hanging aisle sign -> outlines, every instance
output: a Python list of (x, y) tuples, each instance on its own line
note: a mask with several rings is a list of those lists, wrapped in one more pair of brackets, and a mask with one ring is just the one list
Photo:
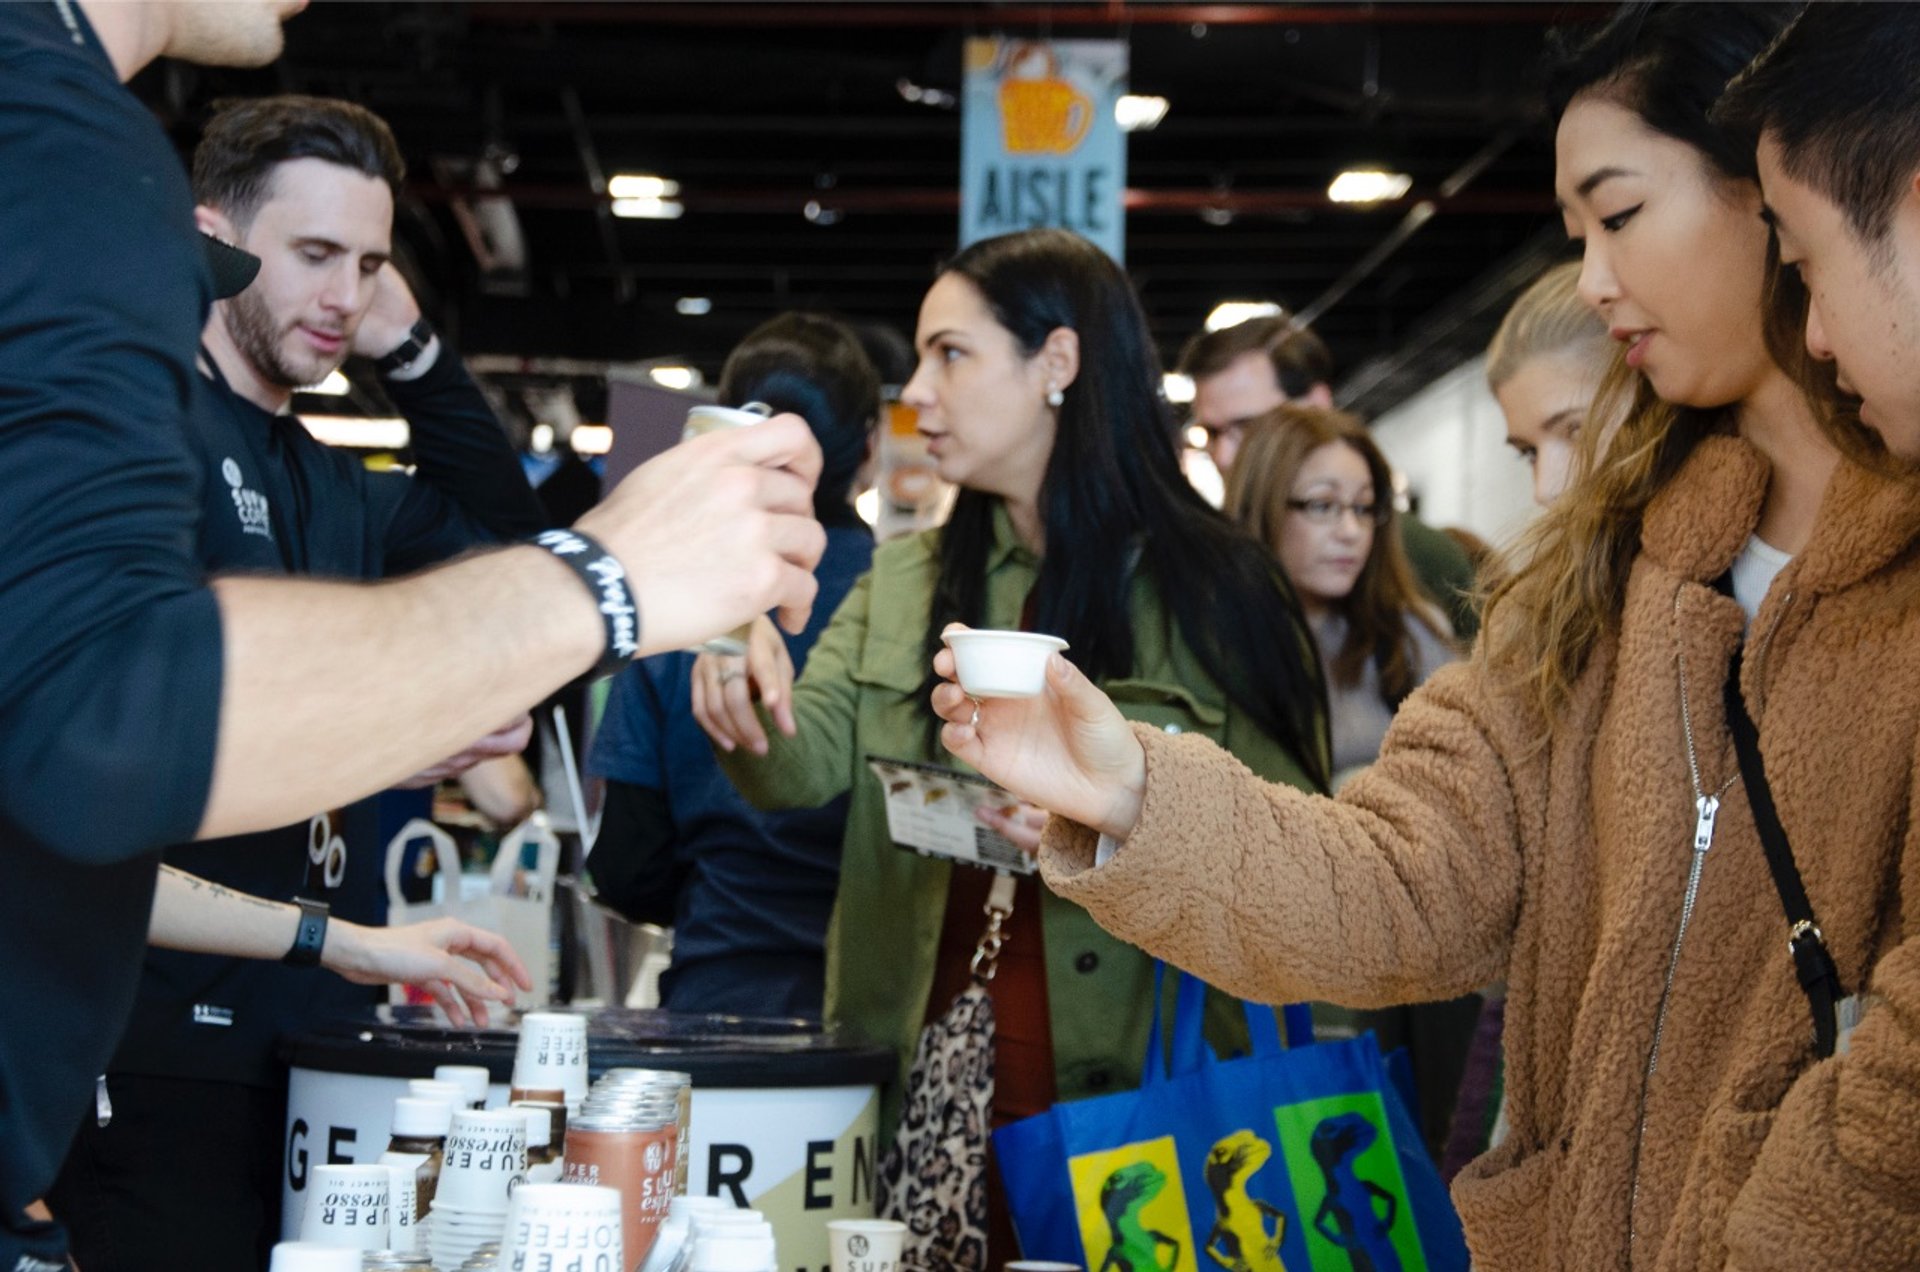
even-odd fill
[(961, 246), (995, 235), (1038, 226), (1058, 226), (1086, 236), (1119, 261), (1124, 259), (1125, 138), (1114, 117), (1117, 100), (1126, 90), (1128, 47), (1124, 41), (1088, 40), (1042, 41), (995, 38), (967, 40), (962, 155)]

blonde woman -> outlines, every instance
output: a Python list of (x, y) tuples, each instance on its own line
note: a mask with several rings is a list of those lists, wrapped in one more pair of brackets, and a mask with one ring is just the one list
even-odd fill
[(1507, 423), (1509, 445), (1527, 462), (1532, 472), (1535, 503), (1546, 508), (1563, 492), (1572, 474), (1583, 427), (1603, 379), (1617, 356), (1605, 322), (1578, 294), (1582, 263), (1570, 260), (1547, 271), (1520, 295), (1501, 323), (1487, 351), (1487, 381)]

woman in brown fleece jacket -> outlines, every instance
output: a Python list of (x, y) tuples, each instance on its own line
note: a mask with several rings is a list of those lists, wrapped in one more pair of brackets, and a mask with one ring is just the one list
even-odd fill
[[(1731, 76), (1778, 22), (1740, 8), (1675, 6), (1609, 26), (1560, 120), (1557, 183), (1571, 232), (1587, 238), (1583, 291), (1608, 320), (1644, 382), (1605, 454), (1544, 520), (1528, 564), (1495, 597), (1478, 657), (1439, 673), (1401, 709), (1377, 765), (1331, 800), (1261, 783), (1205, 741), (1132, 729), (1064, 660), (1054, 659), (1042, 699), (973, 704), (951, 684), (934, 694), (949, 746), (965, 761), (1055, 813), (1041, 853), (1049, 884), (1117, 934), (1238, 994), (1265, 1002), (1318, 998), (1365, 1007), (1448, 997), (1506, 978), (1510, 1136), (1453, 1184), (1477, 1269), (1892, 1267), (1920, 1266), (1920, 899), (1920, 858), (1910, 849), (1920, 715), (1920, 487), (1838, 424), (1822, 429), (1758, 328), (1716, 345), (1711, 312), (1760, 314), (1766, 243), (1748, 160), (1689, 124), (1671, 81)], [(1843, 1053), (1821, 1061), (1727, 729), (1721, 689), (1740, 651), (1739, 691), (1760, 729), (1768, 782), (1845, 991), (1868, 1004)], [(1724, 799), (1700, 851), (1700, 797)], [(1717, 86), (1690, 108), (1700, 125)]]

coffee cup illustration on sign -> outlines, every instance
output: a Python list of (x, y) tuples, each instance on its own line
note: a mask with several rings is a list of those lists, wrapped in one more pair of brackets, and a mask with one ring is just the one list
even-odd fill
[(1008, 55), (1006, 71), (998, 89), (1005, 149), (1012, 154), (1070, 154), (1078, 147), (1094, 120), (1094, 102), (1060, 74), (1059, 58), (1049, 44), (1030, 42), (1016, 45)]

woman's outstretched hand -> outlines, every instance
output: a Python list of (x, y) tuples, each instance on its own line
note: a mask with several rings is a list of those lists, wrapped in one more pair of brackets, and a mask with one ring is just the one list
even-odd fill
[[(941, 650), (934, 661), (934, 672), (948, 682), (935, 688), (931, 704), (944, 722), (941, 741), (953, 754), (1023, 800), (1122, 840), (1137, 823), (1145, 786), (1145, 753), (1115, 705), (1060, 653), (1050, 654), (1044, 691), (1034, 699), (979, 699), (977, 725), (973, 723), (977, 703), (957, 684), (952, 650)], [(956, 623), (945, 630), (966, 630)]]

